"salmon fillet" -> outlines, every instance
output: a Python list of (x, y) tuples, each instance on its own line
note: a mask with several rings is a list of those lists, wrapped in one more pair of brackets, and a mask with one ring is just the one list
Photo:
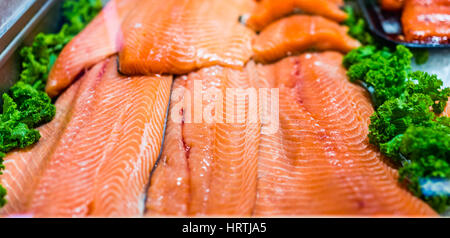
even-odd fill
[(170, 94), (171, 82), (171, 77), (150, 76), (129, 78), (118, 74), (117, 67), (117, 57), (105, 60), (93, 67), (82, 80), (81, 85), (82, 90), (73, 109), (72, 117), (49, 159), (48, 165), (40, 180), (32, 200), (29, 212), (38, 217), (74, 217), (97, 216), (138, 216), (143, 213), (145, 189), (153, 166), (159, 154), (164, 126), (164, 120)]
[(406, 0), (404, 10), (402, 16), (403, 31), (405, 36), (406, 41), (424, 43), (437, 43), (448, 44), (450, 41), (450, 0)]
[(260, 31), (273, 22), (293, 12), (297, 9), (303, 12), (310, 14), (322, 16), (338, 22), (342, 22), (347, 18), (347, 14), (339, 8), (342, 4), (342, 1), (338, 0), (313, 0), (315, 1), (307, 0), (262, 0), (250, 15), (246, 21), (246, 25), (256, 31)]
[(384, 10), (393, 11), (397, 11), (402, 9), (405, 0), (380, 0), (380, 4), (382, 9)]
[(7, 199), (7, 203), (0, 211), (0, 215), (8, 215), (25, 213), (30, 206), (32, 195), (38, 183), (40, 176), (43, 172), (48, 161), (48, 157), (54, 149), (54, 146), (60, 138), (65, 128), (70, 120), (72, 106), (76, 100), (76, 95), (80, 93), (79, 90), (80, 83), (77, 82), (58, 98), (55, 104), (56, 110), (55, 118), (49, 123), (38, 128), (41, 137), (38, 143), (28, 148), (21, 150), (17, 150), (8, 154), (4, 159), (4, 164), (6, 168), (2, 176), (0, 174), (0, 183), (8, 190)]
[(258, 66), (259, 83), (260, 87), (274, 85), (279, 88), (279, 129), (274, 134), (262, 135), (259, 148), (257, 197), (254, 216), (342, 215), (425, 216), (437, 215), (429, 206), (399, 186), (396, 171), (383, 162), (384, 158), (367, 140), (369, 118), (374, 112), (367, 92), (360, 87), (349, 82), (342, 64), (342, 55), (333, 51), (325, 53), (310, 53), (295, 57), (287, 58), (273, 65)]
[(173, 74), (184, 74), (203, 67), (218, 65), (227, 66), (241, 69), (251, 56), (251, 39), (255, 33), (238, 23), (239, 15), (251, 9), (252, 1), (246, 0), (242, 1), (234, 0), (230, 1), (216, 0), (169, 0), (165, 1), (149, 0), (139, 4), (125, 21), (123, 26), (124, 30), (124, 43), (120, 53), (120, 72), (129, 75), (158, 73)]
[[(253, 101), (256, 95), (249, 92), (245, 97), (245, 90), (250, 87), (250, 75), (244, 70), (237, 70), (217, 66), (208, 68), (180, 77), (175, 80), (163, 150), (161, 160), (158, 164), (152, 177), (147, 202), (147, 216), (205, 216), (210, 215), (233, 216), (251, 216), (256, 196), (257, 155), (260, 129), (257, 104), (250, 103), (250, 97)], [(236, 90), (234, 95), (231, 90)]]
[(442, 111), (442, 116), (450, 117), (450, 97), (449, 100), (448, 99), (447, 104), (443, 112)]
[(310, 49), (323, 50), (335, 50), (347, 52), (360, 46), (359, 42), (347, 35), (347, 28), (325, 18), (318, 16), (295, 15), (275, 22), (270, 25), (265, 29), (255, 39), (253, 43), (254, 59), (263, 62), (269, 62), (281, 59), (283, 57)]
[(46, 87), (46, 92), (52, 97), (59, 95), (65, 89), (82, 73), (87, 69), (104, 59), (118, 52), (118, 44), (121, 37), (119, 33), (121, 33), (121, 23), (130, 10), (136, 5), (139, 0), (111, 0), (89, 25), (71, 41), (66, 45), (60, 54), (50, 72)]

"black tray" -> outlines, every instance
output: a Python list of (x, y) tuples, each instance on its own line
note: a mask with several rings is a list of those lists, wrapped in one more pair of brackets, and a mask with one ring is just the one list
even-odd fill
[(450, 44), (428, 43), (413, 43), (402, 40), (403, 34), (402, 26), (401, 21), (401, 11), (383, 11), (380, 7), (376, 0), (358, 0), (358, 4), (362, 12), (362, 13), (368, 24), (369, 30), (375, 34), (378, 37), (392, 44), (399, 44), (404, 45), (410, 48), (450, 48)]

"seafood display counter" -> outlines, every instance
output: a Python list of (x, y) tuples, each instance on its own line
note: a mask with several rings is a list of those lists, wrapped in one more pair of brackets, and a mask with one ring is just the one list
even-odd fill
[(447, 171), (450, 136), (450, 106), (446, 103), (450, 94), (450, 48), (413, 49), (412, 45), (384, 39), (364, 19), (364, 10), (354, 10), (364, 1), (322, 0), (313, 1), (243, 0), (103, 0), (2, 0), (0, 4), (0, 89), (2, 106), (0, 122), (0, 216), (59, 217), (86, 217), (235, 216), (239, 217), (320, 216), (444, 216), (450, 203), (447, 191), (433, 185), (449, 184)]

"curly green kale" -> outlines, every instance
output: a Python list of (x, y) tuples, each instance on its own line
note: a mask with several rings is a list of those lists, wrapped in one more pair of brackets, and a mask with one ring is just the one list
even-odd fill
[(438, 212), (441, 213), (447, 210), (450, 206), (450, 197), (446, 194), (438, 194), (428, 195), (424, 193), (422, 185), (420, 181), (426, 178), (430, 171), (434, 172), (427, 178), (435, 179), (438, 177), (448, 179), (450, 176), (450, 168), (449, 163), (441, 159), (439, 159), (433, 156), (429, 156), (416, 161), (414, 161), (407, 164), (399, 170), (400, 177), (399, 181), (406, 184), (408, 189), (416, 196), (420, 198), (430, 205), (434, 209)]
[(66, 0), (63, 4), (63, 14), (65, 18), (67, 23), (63, 27), (62, 31), (69, 35), (75, 35), (82, 31), (89, 22), (99, 13), (102, 8), (102, 4), (101, 0)]
[(378, 107), (388, 100), (392, 98), (400, 97), (405, 90), (405, 82), (411, 68), (410, 63), (412, 56), (411, 52), (406, 47), (399, 45), (394, 52), (387, 48), (377, 50), (375, 46), (368, 46), (353, 50), (344, 57), (344, 65), (348, 67), (348, 71), (347, 74), (352, 82), (361, 81), (365, 83), (367, 87), (371, 89), (375, 107)]
[(446, 117), (439, 118), (435, 121), (431, 122), (426, 126), (413, 126), (408, 129), (403, 136), (400, 148), (400, 152), (410, 160), (414, 162), (431, 155), (441, 159), (450, 161), (450, 119)]
[[(6, 203), (7, 202), (5, 198), (7, 194), (7, 193), (6, 189), (2, 186), (0, 184), (0, 207), (3, 207)], [(0, 157), (1, 159), (1, 154)]]
[(429, 127), (435, 124), (437, 119), (436, 115), (440, 114), (444, 110), (447, 100), (450, 95), (450, 89), (446, 88), (442, 89), (443, 82), (434, 75), (430, 75), (424, 72), (413, 72), (405, 84), (405, 91), (400, 97), (390, 99), (381, 105), (371, 117), (371, 123), (369, 126), (369, 138), (371, 143), (380, 146), (381, 151), (393, 159), (398, 159), (399, 144), (405, 139), (402, 135), (410, 126), (420, 126)]
[(20, 75), (20, 81), (32, 85), (37, 89), (44, 90), (46, 80), (47, 80), (49, 72), (57, 56), (62, 49), (64, 45), (68, 43), (72, 38), (71, 36), (67, 36), (63, 31), (57, 34), (48, 34), (40, 33), (36, 36), (34, 41), (31, 46), (23, 47), (20, 53), (22, 60), (22, 71)]
[(3, 105), (3, 113), (0, 118), (0, 152), (5, 153), (15, 148), (25, 148), (25, 147), (33, 144), (39, 140), (40, 136), (39, 132), (31, 128), (26, 124), (21, 121), (22, 116), (22, 112), (18, 109), (18, 105), (14, 101), (8, 94), (4, 94), (3, 97), (4, 104)]
[(428, 95), (433, 102), (433, 111), (437, 114), (442, 113), (447, 103), (448, 99), (450, 95), (450, 88), (446, 88), (442, 89), (443, 81), (439, 79), (436, 75), (431, 75), (425, 72), (417, 71), (409, 74), (409, 79), (406, 84), (406, 92), (409, 96), (417, 93), (424, 94)]
[(60, 32), (53, 34), (48, 34), (40, 33), (36, 36), (32, 45), (22, 48), (20, 54), (22, 58), (22, 72), (20, 76), (20, 80), (40, 90), (44, 89), (48, 74), (54, 63), (58, 55), (66, 44), (86, 26), (98, 13), (102, 8), (102, 4), (100, 0), (66, 0), (63, 4), (63, 14), (65, 18), (65, 22)]
[[(6, 204), (6, 200), (5, 197), (7, 193), (6, 189), (1, 185), (0, 186), (0, 208), (2, 207)], [(2, 171), (6, 168), (5, 167), (3, 164), (4, 160), (3, 159), (6, 155), (2, 152), (0, 152), (0, 175), (4, 174), (3, 173)]]
[(37, 90), (30, 85), (19, 81), (18, 83), (13, 86), (10, 90), (10, 94), (12, 98), (18, 105), (18, 109), (21, 113), (20, 121), (24, 123), (30, 127), (36, 127), (49, 122), (52, 120), (56, 112), (56, 108), (52, 103), (50, 98), (45, 92)]
[(399, 98), (390, 99), (380, 106), (376, 112), (371, 117), (371, 123), (369, 126), (369, 139), (371, 143), (380, 146), (381, 151), (393, 157), (392, 150), (394, 145), (391, 140), (405, 132), (410, 126), (417, 125), (427, 125), (437, 116), (429, 109), (433, 103), (429, 96), (422, 94), (413, 94), (412, 96), (404, 95)]
[[(353, 65), (362, 62), (363, 60), (370, 59), (373, 54), (377, 52), (377, 47), (373, 45), (367, 45), (369, 46), (360, 47), (351, 51), (346, 55), (344, 56), (343, 63), (346, 68), (348, 68)], [(387, 58), (391, 55), (390, 51), (386, 51), (384, 57)], [(362, 75), (358, 77), (363, 77)]]
[(367, 25), (364, 19), (363, 18), (358, 16), (354, 9), (350, 6), (346, 6), (344, 9), (348, 16), (346, 20), (343, 25), (347, 25), (349, 27), (348, 34), (353, 37), (360, 41), (363, 45), (366, 45), (375, 44), (375, 38), (369, 33)]
[(429, 51), (426, 49), (413, 49), (412, 52), (414, 56), (414, 60), (416, 64), (420, 65), (424, 64), (428, 61), (429, 57)]
[(432, 206), (437, 212), (443, 212), (450, 207), (450, 198), (448, 193), (428, 194), (424, 193), (420, 180), (428, 179), (429, 180), (444, 179), (448, 180), (450, 177), (450, 119), (447, 117), (442, 117), (428, 127), (415, 126), (408, 128), (404, 135), (400, 147), (401, 154), (405, 155), (409, 160), (399, 171), (400, 177), (400, 181), (406, 183), (410, 191), (417, 196), (421, 198)]
[(369, 136), (370, 142), (380, 147), (381, 152), (390, 157), (393, 161), (402, 166), (400, 170), (400, 181), (406, 183), (411, 192), (428, 203), (437, 211), (441, 212), (450, 207), (450, 199), (448, 194), (427, 195), (422, 192), (423, 188), (420, 182), (421, 179), (450, 179), (450, 118), (437, 116), (443, 111), (450, 96), (450, 88), (442, 88), (443, 82), (434, 75), (430, 75), (424, 72), (415, 72), (410, 74), (409, 79), (405, 84), (405, 92), (398, 98), (391, 99), (382, 104), (373, 115), (369, 127)]
[[(19, 81), (5, 94), (3, 94), (3, 101), (2, 114), (0, 114), (0, 174), (4, 170), (3, 159), (6, 153), (14, 149), (27, 147), (37, 142), (40, 138), (40, 133), (35, 128), (52, 120), (56, 110), (49, 96), (43, 91), (50, 71), (57, 57), (65, 45), (89, 23), (98, 13), (102, 8), (102, 4), (100, 0), (65, 0), (63, 6), (64, 24), (59, 32), (54, 34), (47, 34), (41, 33), (36, 36), (31, 46), (23, 47), (20, 52), (22, 69)], [(6, 191), (0, 184), (0, 208), (6, 203), (5, 197)]]

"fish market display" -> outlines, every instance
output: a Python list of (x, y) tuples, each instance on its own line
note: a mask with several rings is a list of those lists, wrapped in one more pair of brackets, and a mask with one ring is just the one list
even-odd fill
[(292, 13), (297, 9), (300, 11), (312, 14), (323, 16), (341, 23), (347, 18), (347, 14), (339, 8), (343, 3), (343, 1), (337, 0), (317, 0), (313, 1), (309, 0), (261, 0), (255, 9), (246, 20), (246, 24), (254, 30), (259, 31), (274, 21)]
[(334, 50), (347, 52), (360, 46), (360, 44), (357, 40), (353, 39), (347, 35), (348, 27), (341, 26), (334, 22), (318, 16), (303, 16), (302, 15), (285, 18), (273, 23), (266, 28), (256, 37), (253, 45), (254, 55), (254, 59), (263, 62), (270, 62), (292, 54), (310, 49), (323, 50)]
[[(422, 184), (449, 180), (450, 127), (449, 110), (450, 88), (443, 87), (442, 80), (425, 72), (411, 70), (412, 52), (404, 46), (388, 47), (370, 34), (364, 20), (342, 0), (110, 0), (102, 11), (100, 0), (64, 0), (64, 26), (59, 34), (40, 34), (30, 47), (20, 52), (23, 59), (20, 81), (2, 96), (3, 109), (0, 117), (0, 216), (65, 217), (200, 217), (370, 216), (435, 217), (450, 209), (450, 198), (440, 190), (429, 196)], [(391, 10), (403, 8), (403, 22), (406, 38), (410, 41), (449, 41), (449, 0), (382, 1), (383, 8)], [(63, 30), (75, 26), (79, 29), (70, 35)]]

